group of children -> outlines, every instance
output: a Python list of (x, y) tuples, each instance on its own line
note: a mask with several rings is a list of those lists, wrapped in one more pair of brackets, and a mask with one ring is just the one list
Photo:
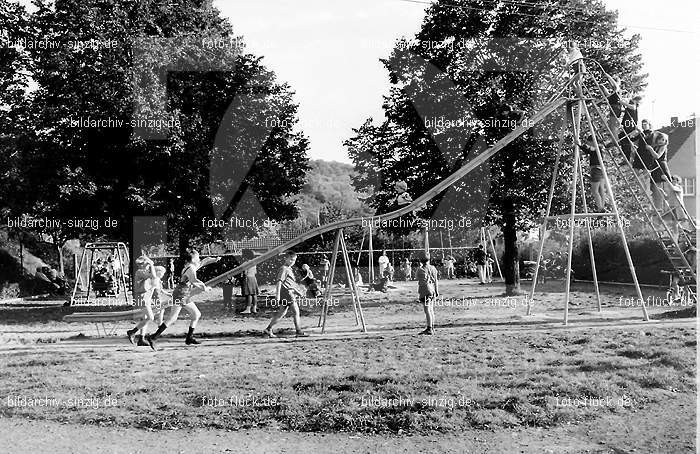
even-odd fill
[[(617, 137), (617, 142), (597, 140), (607, 147), (619, 147), (641, 179), (648, 171), (650, 175), (648, 189), (654, 206), (671, 227), (673, 236), (678, 239), (680, 229), (692, 230), (683, 199), (683, 191), (680, 176), (671, 174), (668, 164), (668, 152), (669, 136), (665, 133), (653, 129), (651, 123), (645, 119), (638, 123), (638, 114), (641, 97), (636, 95), (625, 101), (622, 92), (622, 83), (620, 77), (605, 74), (609, 86), (601, 85), (601, 89), (606, 99), (610, 112), (608, 120), (608, 127), (612, 133), (613, 137)], [(589, 134), (581, 145), (582, 149), (589, 154), (591, 194), (595, 206), (599, 212), (604, 212), (606, 205), (606, 188), (604, 182), (603, 167), (595, 149), (593, 135)]]
[[(201, 260), (197, 251), (189, 248), (183, 257), (185, 263), (175, 286), (171, 293), (163, 289), (162, 280), (166, 274), (166, 267), (158, 266), (144, 253), (136, 260), (136, 268), (134, 276), (134, 293), (137, 304), (143, 308), (143, 318), (131, 329), (126, 332), (128, 340), (133, 344), (150, 346), (153, 350), (157, 350), (157, 341), (164, 331), (176, 321), (183, 308), (190, 316), (190, 325), (185, 340), (185, 345), (195, 345), (201, 343), (193, 337), (196, 326), (201, 317), (201, 313), (191, 298), (196, 294), (212, 290), (197, 277), (197, 271), (204, 266), (217, 262), (220, 258), (206, 258)], [(290, 251), (283, 256), (284, 261), (278, 272), (276, 280), (275, 301), (278, 309), (263, 332), (266, 337), (276, 338), (273, 329), (286, 314), (291, 306), (296, 337), (309, 336), (301, 329), (299, 302), (308, 295), (300, 289), (293, 268), (297, 259), (297, 253)], [(436, 268), (429, 263), (430, 255), (425, 251), (420, 258), (420, 265), (417, 272), (419, 299), (424, 308), (426, 319), (426, 329), (419, 334), (434, 334), (434, 316), (433, 301), (439, 294), (438, 273)], [(244, 294), (247, 300), (246, 312), (255, 312), (258, 289), (254, 271), (245, 273)], [(300, 281), (309, 287), (314, 277), (308, 265), (301, 268), (307, 273)], [(156, 320), (158, 327), (153, 334), (143, 334), (148, 325)], [(164, 320), (165, 310), (165, 303), (169, 300), (173, 301), (168, 318)], [(154, 305), (159, 312), (154, 314)], [(156, 297), (160, 304), (155, 304)]]
[[(134, 283), (134, 292), (136, 304), (143, 308), (143, 318), (131, 329), (127, 331), (127, 338), (133, 344), (150, 346), (153, 350), (157, 350), (157, 341), (164, 331), (176, 321), (183, 308), (190, 316), (190, 326), (184, 342), (188, 345), (195, 345), (200, 343), (194, 336), (194, 331), (202, 314), (190, 298), (195, 295), (212, 289), (197, 277), (197, 271), (204, 266), (217, 262), (220, 258), (206, 258), (201, 261), (197, 250), (188, 249), (183, 257), (184, 265), (178, 281), (171, 293), (163, 289), (162, 280), (166, 274), (166, 267), (158, 266), (144, 253), (136, 260)], [(305, 274), (300, 281), (306, 288), (305, 292), (299, 288), (292, 266), (296, 263), (297, 253), (287, 252), (277, 277), (275, 300), (280, 309), (275, 313), (264, 333), (267, 337), (274, 337), (273, 328), (286, 314), (289, 307), (292, 307), (297, 336), (307, 336), (300, 327), (299, 299), (311, 296), (315, 298), (321, 295), (320, 282), (315, 279), (309, 266), (305, 264), (301, 267)], [(256, 277), (256, 266), (251, 266), (243, 275), (241, 284), (242, 294), (246, 300), (246, 308), (243, 313), (256, 313), (259, 289)], [(158, 330), (151, 334), (143, 334), (144, 329), (157, 319)], [(169, 317), (164, 322), (165, 303), (168, 299), (172, 301)], [(245, 250), (242, 257), (246, 262), (254, 257), (253, 251)], [(323, 266), (325, 279), (330, 263)], [(159, 311), (154, 315), (154, 305)], [(154, 298), (160, 302), (156, 307)]]
[[(194, 338), (194, 331), (201, 316), (201, 312), (191, 300), (193, 295), (212, 290), (206, 284), (197, 278), (197, 269), (216, 262), (221, 259), (210, 257), (200, 260), (199, 253), (193, 249), (188, 249), (183, 256), (184, 265), (174, 289), (170, 293), (162, 289), (162, 281), (166, 271), (164, 267), (154, 265), (153, 261), (143, 253), (136, 261), (136, 270), (134, 274), (134, 294), (137, 305), (142, 306), (144, 311), (144, 318), (137, 323), (132, 329), (127, 331), (127, 337), (132, 344), (136, 343), (136, 335), (144, 329), (149, 323), (154, 321), (153, 304), (153, 296), (157, 295), (161, 304), (158, 316), (159, 322), (157, 330), (152, 334), (143, 335), (139, 344), (148, 344), (153, 350), (157, 350), (156, 344), (158, 339), (166, 329), (176, 321), (183, 307), (190, 317), (190, 325), (185, 340), (186, 345), (195, 345), (201, 343)], [(165, 308), (162, 303), (168, 299), (172, 299), (172, 306), (167, 321), (163, 321)]]

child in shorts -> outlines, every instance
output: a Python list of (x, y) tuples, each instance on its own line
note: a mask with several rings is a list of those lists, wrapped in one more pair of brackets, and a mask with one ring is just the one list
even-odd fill
[(603, 169), (598, 157), (593, 140), (593, 135), (588, 135), (585, 142), (581, 147), (589, 156), (590, 179), (591, 185), (591, 195), (598, 212), (605, 212), (606, 194), (604, 180)]
[(424, 251), (421, 255), (420, 260), (420, 265), (417, 271), (419, 301), (423, 306), (426, 318), (426, 329), (418, 334), (425, 335), (434, 335), (434, 298), (439, 296), (439, 289), (437, 273), (437, 269), (429, 263), (430, 259), (429, 253)]
[(197, 270), (204, 266), (218, 261), (220, 257), (216, 258), (210, 257), (201, 260), (198, 252), (193, 249), (187, 249), (184, 253), (182, 257), (185, 264), (181, 272), (179, 281), (173, 291), (173, 303), (168, 320), (161, 323), (156, 331), (152, 334), (144, 337), (154, 351), (157, 350), (156, 342), (163, 332), (176, 321), (183, 307), (190, 317), (190, 324), (188, 332), (185, 338), (185, 345), (196, 345), (201, 343), (194, 338), (194, 331), (201, 317), (201, 313), (193, 301), (191, 301), (191, 297), (198, 293), (212, 291), (211, 287), (209, 287), (197, 277)]
[(298, 288), (292, 267), (295, 263), (298, 255), (292, 251), (288, 251), (284, 257), (284, 262), (278, 272), (276, 288), (276, 302), (280, 308), (273, 316), (269, 323), (268, 327), (263, 331), (264, 335), (271, 338), (277, 337), (273, 332), (273, 328), (287, 313), (289, 306), (292, 306), (293, 318), (297, 338), (309, 336), (301, 330), (301, 326), (298, 299), (304, 296)]
[(687, 212), (684, 204), (682, 182), (681, 177), (677, 175), (673, 175), (670, 180), (665, 174), (663, 178), (669, 186), (672, 191), (667, 191), (667, 202), (669, 209), (663, 216), (666, 221), (672, 224), (671, 230), (674, 237), (678, 242), (680, 231), (681, 229), (685, 228), (685, 224), (688, 220)]
[[(157, 308), (157, 312), (151, 312), (150, 317), (150, 321), (154, 322), (156, 326), (158, 326), (163, 323), (164, 315), (166, 306), (166, 302), (172, 298), (172, 292), (168, 292), (163, 289), (162, 281), (166, 274), (166, 268), (162, 266), (155, 266), (156, 277), (149, 280), (148, 288), (152, 289), (151, 293), (149, 298), (150, 302), (148, 307), (152, 310), (154, 307)], [(144, 337), (144, 332), (146, 327), (145, 325), (139, 329), (139, 333), (136, 337), (137, 341), (137, 346), (149, 346)]]
[[(241, 295), (245, 297), (246, 307), (240, 314), (253, 314), (257, 313), (257, 303), (259, 292), (259, 287), (256, 276), (257, 272), (256, 266), (252, 266), (244, 272), (241, 278)], [(253, 251), (249, 249), (244, 249), (242, 252), (242, 259), (245, 261), (249, 261), (255, 258), (255, 255)]]

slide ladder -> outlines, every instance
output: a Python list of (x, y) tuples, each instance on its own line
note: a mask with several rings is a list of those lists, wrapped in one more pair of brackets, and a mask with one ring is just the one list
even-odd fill
[[(696, 294), (697, 281), (695, 263), (690, 263), (687, 252), (696, 246), (697, 231), (695, 222), (688, 214), (686, 210), (682, 208), (684, 217), (692, 228), (691, 232), (682, 228), (678, 229), (678, 237), (675, 238), (673, 225), (678, 225), (679, 220), (678, 211), (670, 209), (662, 183), (654, 183), (651, 176), (654, 171), (662, 168), (655, 160), (655, 166), (650, 169), (641, 161), (642, 178), (633, 170), (630, 158), (635, 156), (638, 145), (632, 141), (627, 133), (623, 134), (621, 138), (615, 137), (598, 103), (612, 113), (612, 109), (604, 94), (600, 84), (591, 73), (585, 73), (590, 75), (597, 93), (592, 93), (588, 89), (588, 103), (590, 107), (595, 128), (598, 134), (602, 131), (602, 137), (608, 141), (611, 146), (607, 147), (608, 155), (621, 176), (626, 185), (630, 188), (637, 205), (649, 224), (675, 272), (686, 279), (686, 284), (690, 279), (691, 291)], [(660, 194), (664, 196), (663, 209), (657, 209), (654, 204), (645, 182), (650, 182)], [(625, 140), (629, 142), (633, 152), (628, 159), (617, 140)], [(619, 129), (623, 131), (622, 126), (618, 120)], [(634, 185), (639, 191), (631, 190)], [(640, 198), (638, 192), (646, 196)], [(586, 59), (597, 64), (594, 60)]]

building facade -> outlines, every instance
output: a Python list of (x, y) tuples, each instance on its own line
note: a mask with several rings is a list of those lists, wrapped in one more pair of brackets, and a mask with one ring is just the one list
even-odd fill
[(697, 195), (698, 190), (696, 176), (696, 118), (692, 117), (687, 120), (679, 121), (677, 117), (672, 117), (670, 126), (661, 128), (661, 131), (669, 135), (668, 156), (668, 162), (671, 173), (675, 175), (679, 175), (682, 179), (684, 194), (684, 202), (687, 210), (690, 216), (697, 219), (696, 206)]

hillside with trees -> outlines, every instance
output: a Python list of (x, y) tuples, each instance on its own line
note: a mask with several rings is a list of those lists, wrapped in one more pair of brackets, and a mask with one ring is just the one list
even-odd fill
[(362, 195), (355, 190), (351, 180), (356, 177), (356, 173), (352, 165), (334, 161), (312, 160), (309, 164), (309, 170), (306, 176), (306, 181), (299, 195), (294, 199), (299, 211), (299, 222), (303, 225), (312, 226), (317, 224), (319, 220), (323, 224), (339, 218), (345, 217), (369, 215), (373, 212), (366, 204), (361, 201)]

